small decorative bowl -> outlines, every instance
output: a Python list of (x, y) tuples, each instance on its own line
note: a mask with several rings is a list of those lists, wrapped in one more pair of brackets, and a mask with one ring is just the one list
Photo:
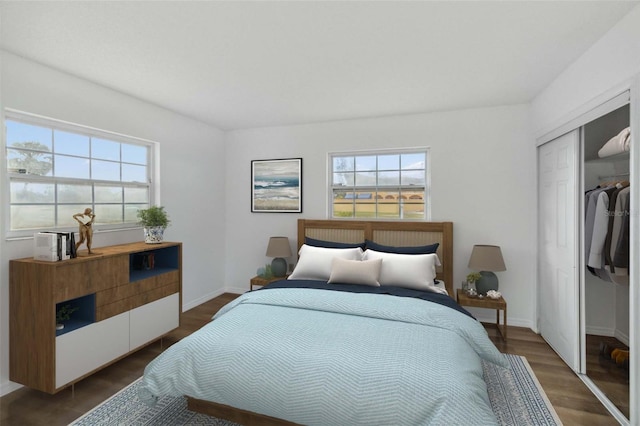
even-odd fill
[(501, 298), (501, 293), (495, 290), (490, 290), (486, 293), (487, 297), (488, 297), (492, 299), (496, 299), (496, 300)]

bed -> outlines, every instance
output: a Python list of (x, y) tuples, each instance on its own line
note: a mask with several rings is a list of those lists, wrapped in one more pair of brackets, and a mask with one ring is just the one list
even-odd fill
[(314, 220), (298, 219), (299, 260), (289, 279), (275, 282), (259, 290), (246, 293), (223, 307), (209, 324), (169, 348), (146, 367), (139, 393), (140, 399), (150, 404), (163, 395), (186, 395), (190, 409), (242, 424), (347, 424), (352, 425), (399, 424), (496, 424), (482, 375), (482, 360), (506, 367), (505, 359), (490, 341), (483, 327), (448, 295), (453, 295), (453, 224), (449, 222), (402, 222)]

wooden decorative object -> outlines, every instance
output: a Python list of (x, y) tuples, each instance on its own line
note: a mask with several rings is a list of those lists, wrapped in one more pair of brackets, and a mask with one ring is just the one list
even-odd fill
[(79, 240), (76, 244), (76, 253), (80, 245), (86, 241), (87, 248), (88, 250), (88, 254), (93, 254), (91, 250), (93, 231), (92, 225), (94, 222), (96, 217), (92, 212), (92, 208), (86, 208), (83, 213), (78, 213), (73, 215), (73, 217), (79, 224)]

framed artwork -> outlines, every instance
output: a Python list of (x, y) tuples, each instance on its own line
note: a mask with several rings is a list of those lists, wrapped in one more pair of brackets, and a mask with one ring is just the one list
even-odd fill
[(258, 160), (251, 161), (251, 186), (251, 211), (269, 213), (302, 213), (302, 158), (290, 158), (288, 159)]

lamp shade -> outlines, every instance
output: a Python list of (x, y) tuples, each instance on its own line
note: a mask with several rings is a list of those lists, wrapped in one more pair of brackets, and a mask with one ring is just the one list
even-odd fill
[(287, 263), (284, 257), (290, 257), (292, 254), (288, 238), (279, 236), (277, 237), (271, 237), (267, 248), (266, 255), (273, 258), (271, 265), (272, 276), (279, 277), (285, 276), (287, 269)]
[(494, 272), (499, 271), (505, 271), (506, 268), (500, 247), (492, 245), (474, 245), (468, 266), (471, 270), (482, 271), (490, 271)]
[(491, 245), (474, 245), (468, 266), (472, 270), (480, 271), (481, 278), (475, 283), (478, 294), (485, 294), (490, 290), (498, 290), (499, 283), (494, 271), (505, 271), (506, 267), (502, 255), (500, 247)]
[(266, 256), (270, 257), (279, 258), (290, 257), (292, 254), (288, 238), (280, 236), (270, 237), (266, 253)]

